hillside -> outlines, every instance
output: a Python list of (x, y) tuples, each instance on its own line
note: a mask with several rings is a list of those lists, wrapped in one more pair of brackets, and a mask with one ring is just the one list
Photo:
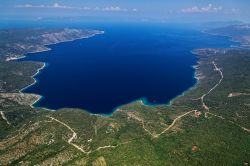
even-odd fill
[[(170, 105), (148, 106), (139, 101), (134, 103), (122, 106), (110, 116), (93, 115), (83, 110), (65, 109), (54, 111), (32, 108), (25, 101), (21, 104), (15, 100), (0, 96), (0, 165), (127, 165), (243, 165), (248, 165), (250, 153), (250, 73), (250, 51), (238, 49), (213, 49), (205, 48), (192, 51), (200, 59), (195, 67), (198, 81), (197, 85), (188, 91), (182, 96), (175, 98)], [(7, 93), (17, 92), (32, 81), (31, 77), (42, 64), (32, 63), (27, 70), (22, 63), (29, 62), (12, 62), (13, 67), (4, 66), (5, 72), (1, 72), (2, 92)], [(12, 75), (17, 75), (15, 71), (22, 71), (19, 77)]]

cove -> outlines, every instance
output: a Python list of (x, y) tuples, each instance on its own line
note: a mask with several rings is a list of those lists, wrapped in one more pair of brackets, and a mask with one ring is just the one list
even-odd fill
[(192, 49), (199, 48), (223, 48), (228, 47), (233, 44), (228, 38), (206, 34), (195, 30), (178, 27), (159, 25), (147, 25), (143, 24), (131, 25), (119, 25), (114, 24), (110, 25), (106, 25), (96, 29), (105, 31), (105, 34), (86, 39), (79, 40), (52, 45), (50, 45), (51, 51), (32, 54), (28, 54), (22, 61), (36, 61), (45, 62), (49, 65), (41, 71), (35, 78), (38, 82), (23, 91), (29, 93), (35, 93), (43, 96), (43, 98), (33, 106), (52, 109), (67, 108), (80, 108), (96, 114), (109, 114), (113, 112), (115, 108), (142, 98), (149, 104), (166, 104), (172, 99), (191, 87), (196, 83), (192, 66), (196, 64), (197, 59), (191, 52)]

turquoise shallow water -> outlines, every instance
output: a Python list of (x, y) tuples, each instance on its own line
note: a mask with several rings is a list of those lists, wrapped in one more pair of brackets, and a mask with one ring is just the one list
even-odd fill
[(194, 48), (215, 47), (228, 47), (234, 43), (223, 37), (213, 36), (199, 32), (195, 30), (172, 26), (136, 24), (138, 25), (116, 25), (112, 24), (94, 28), (105, 31), (105, 34), (86, 39), (63, 43), (49, 46), (52, 50), (48, 52), (36, 53), (31, 55), (22, 60), (32, 60), (45, 62), (49, 64), (40, 74), (36, 76), (37, 84), (24, 90), (26, 92), (37, 93), (44, 97), (34, 106), (55, 109), (67, 107), (85, 109), (92, 113), (109, 114), (116, 108), (121, 105), (143, 98), (150, 104), (160, 104), (167, 103), (172, 99), (194, 85), (196, 81), (194, 78), (194, 69), (191, 67), (196, 64), (197, 58), (189, 52)]

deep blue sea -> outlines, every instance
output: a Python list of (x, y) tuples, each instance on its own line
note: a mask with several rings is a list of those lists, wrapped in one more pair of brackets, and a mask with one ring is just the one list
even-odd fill
[(38, 83), (24, 90), (24, 92), (35, 93), (42, 95), (44, 97), (34, 105), (40, 107), (44, 107), (52, 109), (66, 108), (82, 108), (92, 113), (107, 114), (112, 113), (117, 107), (134, 101), (139, 99), (143, 99), (149, 104), (167, 104), (170, 100), (179, 95), (191, 87), (195, 85), (194, 70), (192, 66), (196, 64), (197, 59), (190, 51), (195, 48), (214, 47), (227, 47), (236, 43), (231, 42), (225, 37), (214, 36), (197, 31), (190, 28), (161, 25), (153, 25), (141, 24), (133, 25), (128, 24), (120, 25), (112, 24), (103, 26), (95, 26), (94, 29), (104, 30), (105, 34), (90, 38), (48, 46), (53, 50), (46, 52), (30, 54), (23, 60), (28, 60), (45, 62), (49, 65), (35, 77)]

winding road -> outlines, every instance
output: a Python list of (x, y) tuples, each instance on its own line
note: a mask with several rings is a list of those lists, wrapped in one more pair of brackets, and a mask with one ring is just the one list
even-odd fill
[(67, 143), (71, 145), (80, 151), (88, 155), (89, 154), (93, 152), (98, 151), (102, 149), (113, 148), (115, 148), (120, 145), (128, 143), (128, 142), (123, 143), (113, 146), (115, 145), (109, 145), (98, 147), (97, 149), (93, 150), (87, 151), (82, 148), (74, 143), (72, 143), (73, 140), (77, 138), (77, 133), (69, 126), (65, 123), (53, 117), (49, 116), (46, 117), (51, 118), (49, 119), (53, 120), (59, 123), (67, 128), (72, 132), (72, 137), (69, 138), (67, 142)]
[(213, 64), (215, 69), (214, 70), (219, 72), (221, 77), (218, 83), (210, 89), (207, 93), (202, 95), (200, 99), (201, 99), (202, 104), (203, 108), (207, 111), (209, 111), (209, 108), (204, 101), (204, 98), (208, 95), (220, 85), (224, 77), (224, 76), (220, 68), (218, 68), (216, 63), (214, 61), (212, 62)]
[(143, 129), (148, 133), (154, 138), (158, 138), (163, 134), (169, 130), (175, 125), (177, 121), (186, 116), (190, 114), (190, 113), (197, 112), (197, 110), (193, 110), (191, 111), (190, 111), (176, 117), (171, 124), (160, 133), (158, 134), (151, 133), (145, 126), (145, 124), (144, 120), (138, 117), (133, 114), (128, 114), (128, 116), (138, 121), (142, 124)]
[(155, 135), (154, 138), (157, 138), (169, 130), (175, 125), (177, 121), (186, 116), (190, 114), (190, 113), (197, 112), (197, 110), (193, 110), (188, 112), (187, 112), (179, 116), (175, 119), (174, 120), (170, 126), (169, 126), (160, 133)]
[(77, 138), (77, 133), (69, 126), (63, 122), (53, 117), (48, 116), (49, 119), (50, 117), (50, 119), (55, 121), (59, 123), (67, 128), (72, 132), (72, 137), (69, 138), (67, 142), (69, 142), (67, 143), (73, 146), (77, 149), (86, 154), (88, 154), (91, 152), (88, 152), (83, 149), (79, 146), (71, 142), (73, 141), (73, 140)]
[(3, 111), (0, 111), (0, 113), (2, 117), (3, 121), (4, 119), (8, 125), (12, 125), (11, 124), (6, 117)]
[[(224, 76), (222, 70), (220, 68), (219, 69), (217, 65), (214, 61), (212, 62), (214, 66), (214, 70), (219, 72), (221, 77), (221, 78), (216, 85), (209, 90), (206, 94), (202, 95), (201, 99), (200, 97), (202, 104), (203, 108), (208, 112), (205, 112), (205, 118), (208, 118), (208, 114), (209, 114), (218, 118), (222, 119), (223, 120), (227, 120), (224, 117), (214, 114), (210, 112), (209, 113), (209, 108), (204, 101), (204, 98), (209, 94), (215, 89), (219, 86), (224, 78)], [(245, 131), (250, 132), (250, 129), (248, 129), (232, 121), (228, 120), (231, 123), (238, 126)]]

